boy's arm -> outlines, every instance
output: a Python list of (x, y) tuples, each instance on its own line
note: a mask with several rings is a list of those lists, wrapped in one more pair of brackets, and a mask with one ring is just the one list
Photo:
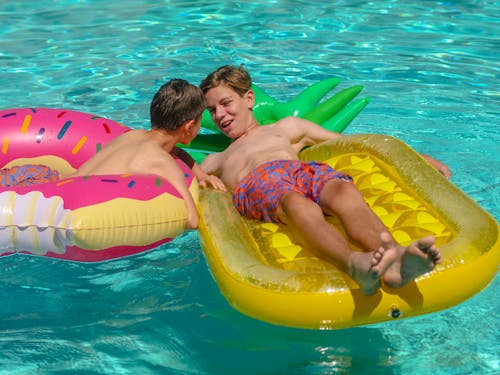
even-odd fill
[(203, 159), (203, 160), (200, 166), (203, 171), (208, 174), (219, 176), (221, 175), (219, 159), (220, 154), (222, 153), (213, 153), (208, 155)]
[[(291, 139), (292, 143), (299, 144), (300, 148), (317, 144), (324, 141), (336, 139), (342, 136), (340, 133), (336, 133), (325, 129), (318, 125), (307, 120), (295, 117), (286, 117), (279, 126), (282, 126)], [(452, 174), (450, 169), (447, 165), (432, 157), (426, 154), (421, 154), (431, 165), (447, 178), (451, 178)]]
[(187, 187), (185, 177), (183, 172), (173, 157), (166, 153), (164, 157), (159, 158), (152, 163), (151, 162), (150, 169), (146, 172), (158, 175), (162, 177), (172, 184), (175, 189), (180, 193), (185, 202), (187, 211), (187, 229), (194, 229), (198, 228), (199, 222), (199, 216), (196, 205), (192, 196)]
[(290, 137), (291, 142), (294, 144), (298, 144), (302, 147), (314, 145), (326, 141), (336, 139), (342, 136), (340, 133), (330, 131), (310, 121), (296, 117), (287, 117), (281, 120), (279, 124)]
[(421, 154), (421, 156), (425, 159), (436, 169), (447, 178), (451, 178), (452, 174), (451, 170), (450, 169), (447, 165), (432, 157), (426, 154)]
[(177, 157), (187, 164), (190, 169), (191, 169), (198, 180), (200, 186), (204, 188), (210, 185), (217, 190), (226, 191), (225, 185), (223, 183), (217, 176), (210, 175), (205, 172), (201, 168), (189, 154), (184, 150), (176, 146), (171, 152), (171, 155)]

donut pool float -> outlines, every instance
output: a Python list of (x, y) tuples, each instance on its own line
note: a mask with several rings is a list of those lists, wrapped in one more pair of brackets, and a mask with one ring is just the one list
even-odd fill
[[(171, 240), (186, 230), (187, 212), (184, 201), (176, 190), (170, 183), (156, 175), (96, 175), (83, 177), (63, 178), (57, 181), (29, 186), (9, 187), (0, 187), (0, 255), (9, 255), (17, 252), (84, 262), (102, 261), (134, 254), (153, 248)], [(42, 164), (57, 170), (62, 176), (69, 175), (116, 136), (131, 129), (117, 122), (94, 115), (72, 110), (41, 108), (20, 108), (0, 110), (0, 168), (31, 164)], [(184, 172), (187, 185), (196, 202), (198, 198), (198, 184), (191, 171), (183, 162), (177, 161)]]

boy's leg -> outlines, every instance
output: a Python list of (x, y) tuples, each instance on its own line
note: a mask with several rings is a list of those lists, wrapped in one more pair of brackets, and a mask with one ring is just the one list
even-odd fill
[(397, 253), (391, 249), (387, 251), (381, 246), (374, 247), (372, 252), (367, 253), (355, 252), (351, 250), (347, 242), (340, 232), (326, 221), (322, 209), (316, 203), (296, 192), (288, 192), (281, 197), (278, 212), (279, 218), (288, 225), (303, 244), (339, 267), (343, 271), (349, 274), (361, 287), (364, 293), (369, 295), (375, 293), (380, 285), (380, 278), (395, 260)]
[(332, 180), (325, 185), (320, 194), (320, 204), (325, 213), (338, 215), (349, 237), (367, 251), (383, 247), (386, 252), (396, 252), (398, 256), (386, 273), (383, 278), (387, 285), (394, 287), (401, 287), (418, 276), (431, 271), (441, 258), (439, 250), (434, 246), (434, 237), (426, 237), (416, 241), (406, 248), (397, 243), (380, 220), (365, 202), (361, 194), (354, 185), (340, 180)]
[[(323, 211), (328, 214), (334, 214), (339, 218), (349, 238), (366, 251), (371, 251), (382, 246), (380, 235), (388, 229), (385, 226), (368, 205), (365, 201), (361, 193), (353, 183), (349, 183), (339, 179), (332, 179), (323, 188), (320, 194), (320, 205)], [(391, 239), (393, 246), (398, 245), (391, 235)]]

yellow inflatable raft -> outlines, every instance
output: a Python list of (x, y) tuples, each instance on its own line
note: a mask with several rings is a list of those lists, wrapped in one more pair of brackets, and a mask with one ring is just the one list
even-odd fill
[(314, 329), (336, 329), (414, 316), (444, 309), (459, 303), (479, 292), (493, 280), (496, 274), (500, 258), (499, 228), (497, 222), (477, 204), (453, 184), (442, 176), (407, 145), (391, 137), (379, 135), (350, 135), (337, 140), (312, 147), (300, 153), (303, 160), (323, 161), (351, 175), (368, 203), (400, 243), (406, 244), (425, 235), (434, 235), (444, 260), (431, 272), (400, 289), (383, 288), (374, 296), (365, 296), (349, 277), (298, 244), (282, 225), (258, 222), (242, 218), (233, 207), (230, 194), (207, 189), (202, 192), (200, 202), (202, 217), (200, 229), (201, 242), (212, 273), (226, 299), (240, 312), (261, 320), (280, 325)]

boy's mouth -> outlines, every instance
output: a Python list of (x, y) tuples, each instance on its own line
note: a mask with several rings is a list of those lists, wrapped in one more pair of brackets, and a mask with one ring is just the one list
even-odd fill
[(231, 125), (233, 121), (232, 120), (228, 120), (228, 121), (221, 122), (220, 126), (221, 126), (222, 129), (225, 129)]

